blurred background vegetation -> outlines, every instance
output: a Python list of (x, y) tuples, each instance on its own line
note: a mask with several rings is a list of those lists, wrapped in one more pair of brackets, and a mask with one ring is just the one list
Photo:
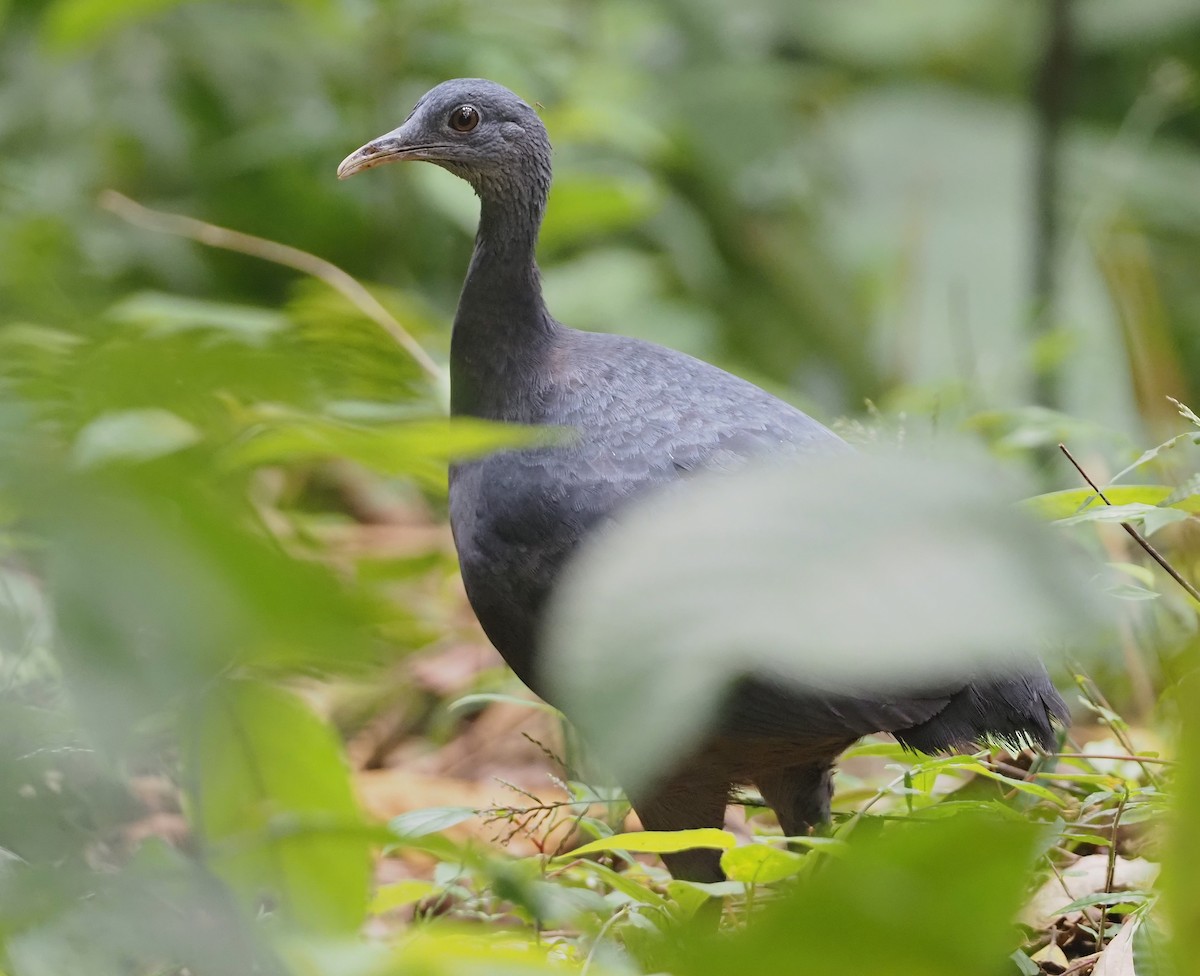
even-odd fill
[[(901, 441), (965, 429), (1052, 488), (1077, 488), (1075, 475), (1045, 450), (1065, 437), (1103, 480), (1167, 437), (1186, 435), (1138, 471), (1187, 500), (1196, 463), (1191, 429), (1166, 396), (1195, 405), (1200, 362), (1200, 7), (1192, 0), (574, 0), (297, 0), (279, 3), (160, 0), (0, 0), (0, 938), (0, 970), (17, 974), (172, 972), (519, 972), (551, 965), (722, 973), (716, 958), (674, 956), (638, 926), (637, 898), (673, 920), (697, 907), (678, 885), (668, 898), (616, 876), (571, 876), (550, 895), (536, 857), (492, 860), (437, 839), (374, 826), (379, 817), (435, 806), (453, 811), (496, 806), (485, 789), (441, 799), (449, 780), (546, 782), (542, 754), (469, 756), (531, 722), (529, 710), (493, 697), (445, 710), (460, 694), (511, 691), (461, 602), (442, 518), (446, 462), (513, 435), (444, 421), (445, 376), (430, 375), (345, 296), (284, 266), (133, 225), (99, 204), (103, 191), (304, 250), (351, 272), (441, 365), (477, 213), (469, 188), (433, 167), (405, 167), (338, 184), (332, 172), (344, 154), (400, 122), (423, 91), (450, 76), (489, 76), (539, 104), (555, 145), (556, 180), (540, 251), (550, 306), (566, 324), (663, 341), (755, 379), (861, 440)], [(1124, 596), (1154, 606), (1123, 630), (1124, 658), (1097, 666), (1105, 694), (1089, 698), (1105, 728), (1128, 711), (1152, 748), (1165, 727), (1156, 700), (1173, 699), (1196, 618), (1191, 604), (1139, 565)], [(466, 917), (528, 922), (504, 944), (380, 942), (369, 957), (348, 948), (367, 917), (371, 879), (391, 884), (369, 923), (433, 894)], [(1135, 764), (1127, 775), (1084, 768), (1080, 795), (1108, 814), (1133, 790), (1154, 812), (1159, 782)], [(997, 868), (994, 885), (941, 893), (974, 906), (973, 918), (1008, 919), (1024, 881)], [(856, 911), (853, 893), (881, 882), (863, 859), (807, 899)], [(971, 958), (892, 960), (895, 972), (984, 972), (1004, 927)], [(769, 924), (734, 948), (792, 969)], [(1165, 541), (1186, 572), (1195, 564), (1191, 526), (1174, 524)], [(879, 870), (933, 856), (916, 841), (878, 854)], [(1139, 559), (1103, 533), (1085, 541), (1103, 560)], [(592, 956), (590, 938), (619, 931), (624, 954)], [(541, 941), (516, 935), (573, 926), (585, 936)], [(372, 853), (400, 845), (408, 856), (372, 868)], [(429, 775), (418, 782), (369, 774), (407, 768)], [(907, 916), (883, 933), (880, 952), (902, 938)], [(590, 817), (594, 837), (620, 820)]]

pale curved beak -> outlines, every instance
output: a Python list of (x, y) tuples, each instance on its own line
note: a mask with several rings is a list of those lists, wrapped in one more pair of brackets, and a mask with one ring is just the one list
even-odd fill
[(403, 126), (375, 139), (361, 147), (346, 157), (337, 167), (337, 179), (345, 179), (359, 172), (388, 162), (410, 157), (418, 147), (411, 146), (403, 136)]
[(338, 179), (345, 179), (361, 171), (389, 162), (404, 160), (422, 160), (438, 162), (448, 158), (448, 154), (453, 152), (453, 147), (435, 141), (431, 142), (419, 126), (407, 120), (406, 123), (366, 144), (345, 158), (337, 168)]

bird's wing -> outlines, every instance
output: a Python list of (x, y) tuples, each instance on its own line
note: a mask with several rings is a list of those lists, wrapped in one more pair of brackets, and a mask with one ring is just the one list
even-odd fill
[(720, 731), (755, 738), (785, 738), (854, 739), (874, 732), (895, 732), (928, 723), (951, 704), (951, 694), (906, 697), (874, 698), (815, 690), (792, 678), (776, 674), (755, 673), (743, 677), (730, 687), (721, 714)]
[(1039, 664), (1016, 674), (986, 677), (906, 695), (868, 697), (818, 691), (792, 678), (774, 674), (751, 674), (732, 684), (721, 717), (721, 731), (753, 737), (824, 738), (842, 736), (850, 739), (876, 732), (892, 732), (905, 746), (930, 753), (965, 748), (988, 737), (1020, 749), (1032, 743), (1049, 749), (1055, 741), (1054, 724), (1069, 724), (1069, 709)]

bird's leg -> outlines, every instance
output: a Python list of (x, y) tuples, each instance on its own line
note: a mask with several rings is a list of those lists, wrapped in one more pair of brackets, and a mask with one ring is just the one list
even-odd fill
[[(723, 828), (731, 783), (714, 777), (699, 778), (693, 773), (680, 774), (654, 787), (642, 795), (630, 795), (631, 802), (645, 830), (664, 831), (712, 827)], [(662, 855), (663, 860), (675, 879), (699, 882), (718, 882), (726, 880), (720, 866), (720, 851), (698, 848)]]
[(818, 763), (771, 770), (756, 777), (755, 782), (765, 801), (774, 810), (786, 836), (805, 836), (814, 828), (820, 827), (829, 821), (832, 793), (832, 763)]

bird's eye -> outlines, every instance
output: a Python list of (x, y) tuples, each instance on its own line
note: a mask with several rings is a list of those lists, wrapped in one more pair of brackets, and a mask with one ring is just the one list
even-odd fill
[(449, 126), (457, 132), (468, 132), (472, 130), (478, 125), (480, 118), (478, 111), (472, 105), (461, 105), (453, 110), (449, 119)]

